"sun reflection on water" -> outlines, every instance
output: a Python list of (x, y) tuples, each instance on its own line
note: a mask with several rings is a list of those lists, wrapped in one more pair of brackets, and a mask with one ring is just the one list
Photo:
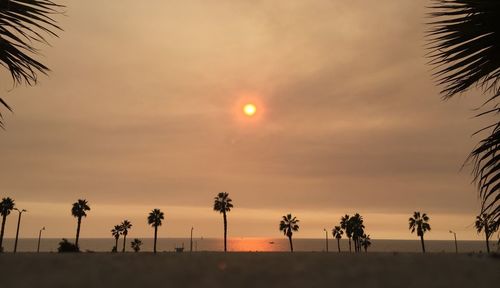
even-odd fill
[(266, 252), (270, 252), (283, 251), (283, 249), (281, 241), (277, 241), (273, 238), (231, 238), (233, 239), (228, 239), (230, 250), (235, 251), (248, 252), (253, 251)]

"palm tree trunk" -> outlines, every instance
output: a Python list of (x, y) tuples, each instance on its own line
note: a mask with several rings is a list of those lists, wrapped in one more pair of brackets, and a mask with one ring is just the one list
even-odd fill
[(367, 253), (367, 246), (364, 247), (365, 253)]
[(157, 241), (157, 228), (158, 230), (157, 226), (155, 226), (154, 239), (154, 253), (158, 252), (157, 251), (156, 249)]
[(351, 239), (349, 236), (349, 252), (352, 252), (351, 245)]
[(75, 246), (79, 248), (78, 244), (79, 240), (80, 231), (81, 221), (81, 217), (78, 217), (77, 228), (77, 230), (75, 242)]
[(338, 246), (338, 252), (340, 253), (341, 252), (340, 247), (340, 240), (341, 239), (337, 238)]
[(128, 235), (124, 234), (124, 238), (123, 243), (122, 253), (125, 252), (126, 240), (126, 236)]
[(423, 235), (420, 236), (421, 240), (421, 244), (423, 253), (425, 253), (425, 248)]
[(0, 234), (0, 252), (4, 251), (3, 250), (3, 245), (2, 247), (4, 232), (6, 220), (7, 215), (3, 215), (2, 222), (2, 224)]
[(226, 213), (227, 212), (223, 211), (224, 230), (224, 252), (228, 251), (227, 250), (227, 218)]
[(287, 237), (289, 238), (289, 240), (291, 252), (293, 252), (293, 247), (292, 236)]
[(115, 251), (113, 252), (117, 252), (117, 248), (118, 244), (119, 237), (117, 238), (116, 236), (115, 239)]
[(489, 238), (488, 231), (485, 230), (486, 240), (486, 244), (487, 252), (489, 255), (490, 251), (489, 242)]

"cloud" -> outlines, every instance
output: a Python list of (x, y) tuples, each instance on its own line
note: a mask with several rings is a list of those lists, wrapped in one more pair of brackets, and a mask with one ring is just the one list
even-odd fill
[[(466, 169), (460, 173), (459, 169), (476, 140), (468, 136), (484, 123), (468, 119), (477, 101), (473, 97), (441, 103), (424, 56), (425, 9), (419, 1), (387, 1), (383, 3), (362, 1), (250, 1), (219, 1), (215, 4), (204, 1), (150, 1), (146, 6), (130, 1), (100, 3), (97, 11), (95, 1), (81, 1), (68, 5), (68, 16), (60, 21), (66, 32), (46, 52), (46, 61), (54, 72), (38, 86), (31, 88), (20, 87), (8, 93), (7, 99), (16, 108), (16, 115), (7, 117), (8, 131), (0, 134), (0, 181), (5, 192), (20, 201), (70, 203), (79, 196), (104, 205), (155, 205), (159, 203), (202, 208), (210, 204), (212, 195), (223, 190), (230, 192), (240, 208), (249, 209), (316, 211), (359, 209), (371, 213), (404, 214), (415, 209), (430, 209), (438, 213), (472, 214), (477, 208), (475, 193)], [(250, 124), (235, 117), (234, 108), (244, 93), (250, 93), (262, 103), (262, 119)], [(1, 75), (2, 83), (7, 83), (9, 77)]]

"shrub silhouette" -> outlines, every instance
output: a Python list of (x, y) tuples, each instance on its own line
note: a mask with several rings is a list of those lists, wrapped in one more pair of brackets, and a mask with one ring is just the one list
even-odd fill
[(73, 252), (80, 252), (78, 246), (73, 243), (69, 242), (67, 239), (63, 238), (61, 242), (59, 242), (58, 252), (60, 253)]

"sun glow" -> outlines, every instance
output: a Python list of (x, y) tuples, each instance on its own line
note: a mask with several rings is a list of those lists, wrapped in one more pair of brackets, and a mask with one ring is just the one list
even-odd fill
[(254, 115), (256, 113), (257, 109), (255, 105), (251, 103), (247, 103), (249, 104), (244, 105), (243, 110), (244, 114), (250, 117)]
[(247, 128), (260, 126), (265, 119), (268, 112), (267, 106), (264, 100), (263, 102), (264, 97), (261, 93), (255, 92), (234, 92), (235, 98), (236, 98), (231, 108), (231, 113), (234, 118), (241, 126)]

